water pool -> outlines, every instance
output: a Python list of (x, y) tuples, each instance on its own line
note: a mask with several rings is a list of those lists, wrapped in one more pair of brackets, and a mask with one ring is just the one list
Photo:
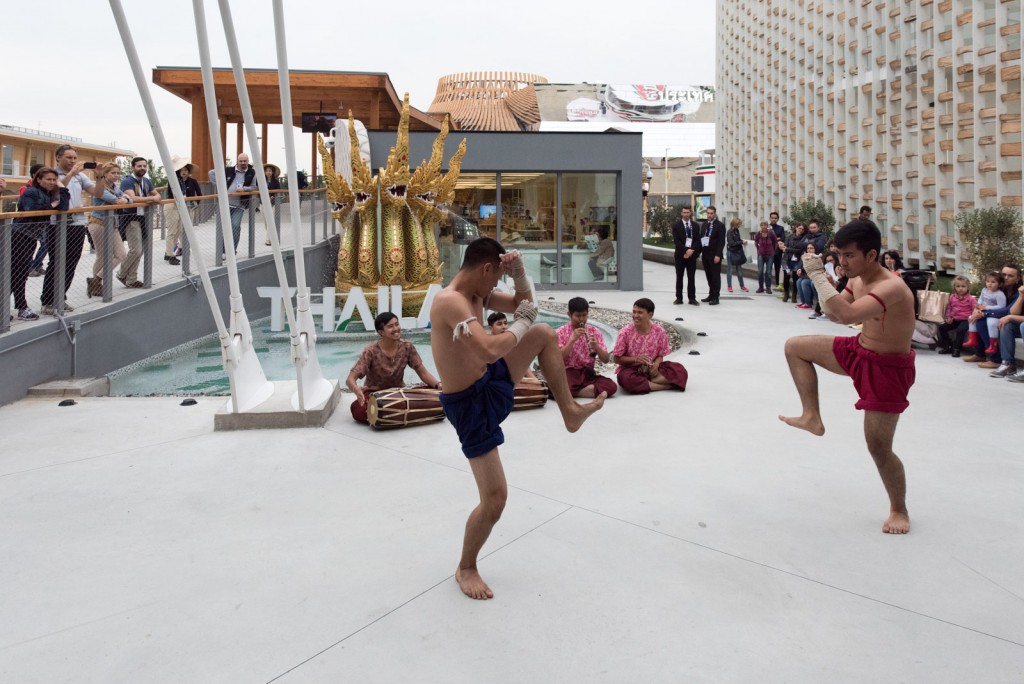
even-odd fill
[[(215, 334), (185, 344), (118, 370), (109, 374), (111, 396), (153, 396), (228, 395), (230, 390), (227, 376), (223, 368), (219, 340)], [(340, 379), (342, 383), (364, 347), (378, 337), (375, 332), (324, 333), (318, 332), (317, 353), (324, 378)], [(252, 322), (254, 345), (267, 379), (274, 381), (295, 380), (295, 373), (290, 351), (290, 338), (287, 332), (270, 332), (270, 319), (266, 318)], [(429, 370), (437, 375), (429, 345), (429, 332), (405, 330), (402, 336), (414, 343)], [(537, 319), (556, 328), (569, 321), (567, 316), (541, 310)], [(614, 329), (591, 319), (591, 323), (603, 333), (607, 348), (611, 349), (616, 334)], [(407, 383), (418, 382), (418, 378), (412, 370), (406, 369)]]

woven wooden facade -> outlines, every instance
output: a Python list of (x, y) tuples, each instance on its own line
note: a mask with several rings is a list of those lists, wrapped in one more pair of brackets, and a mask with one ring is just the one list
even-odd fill
[(833, 2), (806, 0), (718, 0), (717, 128), (718, 200), (720, 211), (741, 216), (751, 226), (777, 208), (783, 215), (792, 202), (815, 196), (834, 207), (838, 222), (849, 220), (863, 203), (871, 206), (887, 247), (898, 249), (909, 265), (962, 271), (954, 217), (962, 210), (1002, 205), (1019, 207), (1022, 203), (1021, 61), (1019, 0), (840, 0)]
[(427, 112), (439, 118), (446, 114), (450, 115), (453, 123), (459, 130), (480, 131), (512, 131), (535, 130), (539, 129), (540, 117), (533, 83), (547, 83), (547, 78), (533, 74), (518, 72), (473, 72), (449, 75), (439, 79), (435, 97)]

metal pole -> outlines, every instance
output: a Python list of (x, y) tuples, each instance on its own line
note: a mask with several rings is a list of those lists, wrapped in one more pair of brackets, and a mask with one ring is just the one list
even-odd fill
[[(165, 139), (138, 55), (120, 0), (109, 0), (110, 4), (140, 96), (149, 120), (159, 152), (161, 163), (165, 168), (173, 168), (172, 159)], [(196, 256), (211, 312), (222, 340), (229, 339), (220, 309), (217, 305), (211, 281), (204, 265), (201, 253), (197, 251)], [(190, 241), (195, 243), (194, 229), (179, 187), (174, 183), (170, 184), (177, 208), (183, 219), (183, 227)], [(228, 345), (232, 360), (234, 356), (234, 350)]]
[(143, 221), (141, 226), (142, 230), (141, 236), (143, 249), (143, 283), (145, 288), (148, 289), (152, 287), (153, 252), (154, 247), (153, 240), (153, 226), (152, 222), (155, 216), (152, 204), (148, 204), (144, 209)]
[(669, 205), (669, 150), (672, 147), (666, 147), (665, 150), (665, 206), (668, 207)]
[(62, 315), (65, 301), (65, 288), (67, 253), (67, 242), (68, 216), (66, 213), (59, 215), (57, 225), (56, 266), (57, 270), (53, 281), (53, 291), (51, 304), (58, 315)]
[(103, 225), (104, 237), (104, 246), (100, 257), (102, 261), (102, 301), (107, 304), (112, 300), (113, 284), (113, 260), (112, 256), (114, 240), (121, 240), (120, 235), (117, 230), (116, 222), (120, 219), (113, 211), (107, 211), (104, 217)]
[(11, 290), (10, 286), (12, 265), (11, 256), (11, 242), (13, 226), (13, 219), (5, 219), (0, 222), (0, 332), (7, 332), (10, 328), (10, 318), (12, 311), (10, 302)]

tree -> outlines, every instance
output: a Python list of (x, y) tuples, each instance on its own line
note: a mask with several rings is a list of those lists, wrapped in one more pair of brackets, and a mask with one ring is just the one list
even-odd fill
[(801, 202), (796, 202), (790, 206), (788, 214), (781, 219), (788, 227), (796, 223), (802, 223), (806, 224), (812, 221), (816, 222), (829, 240), (833, 237), (836, 220), (832, 208), (820, 200), (810, 198)]
[[(152, 159), (147, 159), (148, 170), (148, 175), (155, 188), (163, 187), (167, 185), (167, 175), (163, 166), (159, 166), (155, 165)], [(132, 169), (131, 158), (122, 156), (115, 159), (122, 172), (122, 177), (126, 177), (132, 175)]]
[(671, 227), (674, 221), (678, 219), (679, 213), (678, 207), (668, 206), (653, 206), (648, 208), (647, 221), (651, 236), (657, 235), (663, 238), (671, 237)]
[(994, 207), (960, 212), (954, 220), (959, 230), (963, 256), (972, 264), (972, 280), (977, 283), (986, 272), (999, 271), (1005, 263), (1020, 264), (1024, 259), (1024, 231), (1020, 212), (1012, 207)]

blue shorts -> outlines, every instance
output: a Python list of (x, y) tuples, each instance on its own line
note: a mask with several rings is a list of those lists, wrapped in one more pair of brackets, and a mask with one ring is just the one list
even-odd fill
[(504, 439), (500, 424), (510, 413), (514, 405), (514, 385), (503, 358), (494, 363), (487, 365), (485, 373), (471, 386), (459, 392), (450, 394), (442, 393), (440, 399), (446, 418), (455, 428), (466, 458), (482, 456), (503, 443)]

